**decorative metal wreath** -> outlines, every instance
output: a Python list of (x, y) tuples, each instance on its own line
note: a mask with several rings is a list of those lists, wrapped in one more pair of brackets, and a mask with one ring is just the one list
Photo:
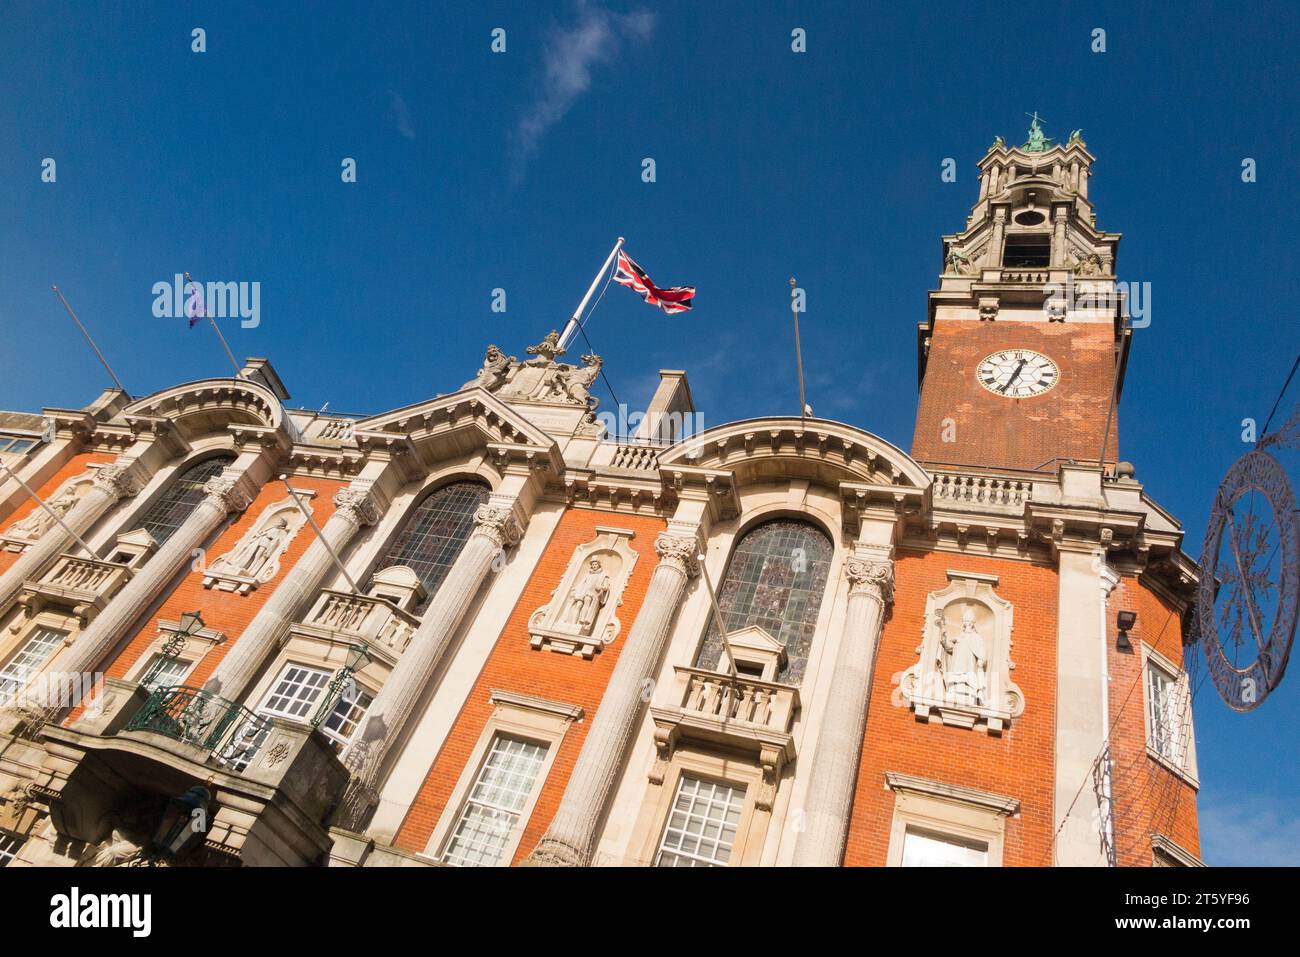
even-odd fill
[[(1213, 507), (1202, 552), (1195, 624), (1213, 684), (1229, 707), (1242, 712), (1255, 709), (1281, 681), (1288, 662), (1300, 608), (1300, 525), (1297, 521), (1296, 499), (1282, 464), (1264, 449), (1270, 447), (1300, 447), (1300, 413), (1299, 409), (1286, 426), (1260, 440), (1257, 447), (1236, 462), (1221, 483)], [(1254, 513), (1259, 499), (1267, 503), (1267, 515)]]

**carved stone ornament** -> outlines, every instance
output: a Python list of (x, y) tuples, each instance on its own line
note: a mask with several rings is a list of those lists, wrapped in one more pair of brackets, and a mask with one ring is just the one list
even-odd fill
[(380, 517), (380, 511), (372, 493), (368, 488), (352, 486), (338, 490), (333, 499), (336, 510), (359, 526), (375, 524)]
[[(5, 535), (7, 546), (12, 543), (9, 550), (20, 551), (28, 544), (36, 541), (56, 524), (55, 519), (47, 510), (37, 505), (26, 517), (10, 526)], [(95, 471), (89, 471), (70, 479), (61, 485), (54, 495), (45, 500), (45, 505), (62, 520), (97, 480)]]
[(137, 472), (137, 468), (129, 464), (111, 464), (100, 467), (94, 474), (94, 484), (108, 490), (117, 498), (134, 496), (141, 490), (143, 484)]
[(499, 548), (511, 547), (518, 543), (524, 532), (512, 508), (490, 504), (479, 506), (475, 514), (475, 534), (486, 535), (494, 541)]
[(692, 579), (699, 574), (698, 556), (701, 548), (696, 537), (674, 535), (667, 532), (661, 532), (656, 538), (654, 546), (661, 563), (678, 569)]
[(513, 356), (507, 356), (495, 345), (489, 345), (482, 366), (473, 380), (466, 383), (462, 388), (480, 387), (506, 400), (569, 405), (595, 410), (599, 401), (590, 394), (590, 389), (600, 374), (603, 361), (599, 355), (582, 355), (582, 366), (557, 361), (566, 351), (559, 346), (559, 332), (553, 331), (540, 343), (526, 350), (533, 358), (521, 362)]
[(232, 512), (244, 511), (251, 503), (251, 499), (247, 492), (238, 478), (230, 478), (223, 475), (219, 475), (208, 480), (204, 486), (205, 496), (216, 499), (226, 511)]
[(850, 583), (850, 594), (866, 593), (885, 604), (893, 600), (893, 561), (861, 558), (855, 556), (848, 559), (845, 565), (845, 574)]
[(622, 624), (616, 614), (622, 594), (639, 554), (628, 544), (635, 533), (630, 530), (597, 526), (597, 537), (575, 550), (561, 579), (547, 604), (536, 609), (528, 621), (532, 647), (581, 656), (587, 659), (617, 638)]
[(993, 592), (997, 577), (949, 570), (950, 585), (928, 595), (921, 642), (916, 650), (920, 660), (902, 673), (898, 688), (904, 702), (912, 707), (918, 720), (941, 723), (964, 728), (982, 728), (991, 734), (1000, 734), (1006, 723), (1022, 714), (1026, 703), (1019, 687), (1010, 678), (1015, 666), (1011, 659), (1013, 606)]
[(268, 506), (243, 536), (230, 550), (219, 556), (204, 570), (203, 587), (246, 594), (272, 579), (279, 570), (281, 557), (306, 521), (305, 516), (291, 497)]

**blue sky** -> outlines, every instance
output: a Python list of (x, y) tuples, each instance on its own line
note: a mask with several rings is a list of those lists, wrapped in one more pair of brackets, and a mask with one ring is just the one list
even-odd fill
[[(1101, 228), (1121, 232), (1120, 278), (1152, 284), (1152, 325), (1137, 332), (1120, 416), (1121, 448), (1153, 496), (1184, 522), (1195, 555), (1218, 478), (1243, 451), (1240, 420), (1265, 417), (1300, 345), (1292, 297), (1300, 269), (1294, 227), (1300, 106), (1295, 60), (1300, 21), (1294, 4), (1152, 6), (1088, 3), (1009, 8), (1000, 4), (499, 4), (105, 4), (3, 3), (0, 21), (0, 409), (83, 405), (108, 383), (49, 289), (60, 284), (133, 394), (230, 370), (211, 330), (153, 316), (151, 286), (187, 269), (199, 279), (261, 283), (261, 325), (223, 324), (236, 355), (269, 355), (293, 393), (292, 405), (371, 413), (453, 390), (474, 374), (488, 340), (517, 355), (567, 318), (617, 234), (659, 284), (695, 283), (698, 307), (685, 317), (666, 317), (613, 287), (588, 327), (619, 399), (635, 408), (647, 401), (658, 368), (686, 368), (706, 424), (797, 409), (786, 281), (794, 273), (809, 297), (801, 332), (813, 409), (909, 447), (916, 404), (915, 330), (940, 267), (940, 233), (958, 230), (976, 196), (975, 164), (995, 134), (1018, 141), (1035, 109), (1052, 137), (1080, 128), (1097, 159), (1091, 191)], [(1295, 676), (1255, 714), (1231, 714), (1205, 685), (1197, 709), (1205, 853), (1212, 862), (1300, 862), (1300, 677)], [(342, 158), (356, 158), (357, 183), (340, 182)], [(958, 160), (957, 183), (940, 182), (943, 158)], [(191, 53), (192, 28), (207, 30), (207, 53)], [(1258, 182), (1241, 182), (1242, 158), (1257, 160)], [(1090, 52), (1092, 28), (1106, 29), (1106, 53)], [(807, 53), (791, 52), (793, 28), (807, 30)], [(506, 53), (491, 53), (491, 30), (506, 29)], [(43, 158), (57, 160), (57, 182), (41, 182)], [(490, 311), (494, 288), (506, 289), (507, 312)], [(655, 159), (657, 182), (641, 181), (643, 158)]]

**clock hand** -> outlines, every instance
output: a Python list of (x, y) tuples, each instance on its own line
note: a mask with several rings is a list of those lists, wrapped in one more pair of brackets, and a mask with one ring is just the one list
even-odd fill
[(1021, 359), (1018, 364), (1012, 375), (1004, 386), (1000, 390), (1003, 394), (1015, 382), (1028, 360)]

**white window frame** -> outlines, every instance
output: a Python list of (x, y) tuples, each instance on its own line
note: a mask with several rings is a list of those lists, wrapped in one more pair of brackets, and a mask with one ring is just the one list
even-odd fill
[[(23, 690), (35, 675), (40, 674), (57, 655), (59, 650), (67, 644), (70, 632), (38, 622), (34, 627), (30, 628), (17, 644), (0, 668), (0, 702), (9, 701)], [(15, 667), (15, 663), (26, 654), (31, 646), (43, 637), (48, 637), (46, 653), (33, 668), (27, 662), (27, 670), (19, 672)]]
[[(655, 867), (664, 866), (662, 860), (665, 853), (709, 867), (728, 867), (736, 856), (742, 835), (740, 829), (744, 816), (748, 789), (745, 784), (687, 772), (678, 775), (668, 816), (664, 823), (653, 862)], [(707, 810), (715, 806), (724, 806), (728, 815), (734, 813), (733, 832), (724, 861), (715, 856), (686, 851), (680, 847), (668, 847), (668, 842), (674, 835), (712, 840), (702, 835), (692, 835), (688, 827), (674, 826), (673, 819), (680, 811), (678, 804), (689, 783), (694, 789), (691, 811), (686, 816), (687, 826), (692, 818), (702, 817), (694, 811), (701, 786), (710, 786), (714, 792), (703, 802)], [(717, 788), (725, 788), (729, 793), (725, 806), (715, 800)], [(707, 813), (701, 819), (707, 823), (709, 819)], [(720, 847), (723, 842), (716, 839), (715, 844)]]
[(7, 830), (0, 830), (0, 868), (7, 866), (20, 853), (27, 840), (21, 836)]
[(895, 793), (895, 804), (886, 863), (892, 867), (902, 867), (905, 843), (909, 831), (940, 840), (949, 839), (957, 843), (985, 844), (987, 848), (986, 867), (1003, 866), (1006, 818), (1019, 814), (1020, 802), (1015, 798), (895, 772), (886, 772), (886, 786)]
[[(551, 747), (549, 743), (498, 731), (493, 737), (468, 794), (462, 802), (460, 812), (451, 829), (441, 856), (442, 863), (451, 866), (501, 866), (502, 862), (510, 863), (505, 856), (512, 834), (519, 829), (521, 813), (525, 807), (531, 805), (541, 771), (546, 762)], [(532, 775), (520, 783), (523, 789), (513, 789), (513, 795), (523, 798), (517, 810), (500, 801), (477, 796), (490, 770), (500, 770), (499, 759), (509, 760), (521, 755), (527, 763)], [(452, 855), (464, 828), (471, 825), (471, 818), (476, 822), (485, 822), (492, 828), (499, 822), (504, 826), (496, 829), (501, 831), (499, 849), (492, 863), (475, 863), (453, 860)]]
[[(1199, 788), (1193, 719), (1188, 675), (1179, 666), (1147, 644), (1142, 642), (1142, 671), (1144, 739), (1148, 756), (1162, 766), (1176, 774), (1195, 788)], [(1174, 729), (1175, 754), (1171, 756), (1156, 746), (1153, 719), (1152, 675), (1157, 675), (1169, 683), (1173, 696), (1172, 707), (1176, 709), (1175, 717), (1180, 718), (1178, 727)]]
[(500, 866), (509, 866), (514, 858), (555, 759), (572, 724), (582, 719), (584, 710), (579, 706), (524, 694), (494, 689), (489, 694), (489, 701), (494, 707), (464, 768), (421, 857), (441, 863), (454, 831), (462, 816), (463, 808), (495, 737), (500, 734), (547, 744), (547, 751), (533, 784), (530, 796), (518, 813), (518, 817), (503, 846)]
[(926, 866), (908, 863), (908, 846), (914, 840), (927, 841), (961, 848), (975, 852), (983, 857), (983, 863), (957, 866), (988, 867), (989, 841), (981, 839), (960, 836), (945, 832), (937, 832), (910, 825), (904, 829), (900, 866)]

